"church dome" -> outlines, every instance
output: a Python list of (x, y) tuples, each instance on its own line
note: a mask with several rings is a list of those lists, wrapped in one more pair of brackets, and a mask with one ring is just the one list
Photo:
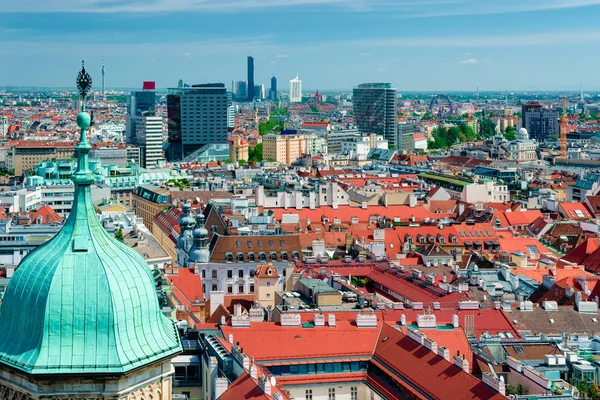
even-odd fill
[(529, 139), (529, 135), (527, 129), (525, 128), (520, 128), (518, 132), (518, 138), (522, 140), (524, 140)]
[(87, 119), (83, 115), (78, 120), (81, 127), (81, 138), (75, 149), (79, 160), (77, 169), (72, 178), (75, 183), (75, 198), (71, 214), (61, 231), (52, 239), (27, 255), (15, 272), (6, 290), (0, 310), (0, 362), (30, 374), (120, 374), (162, 359), (169, 358), (182, 350), (174, 323), (161, 313), (154, 283), (148, 264), (136, 251), (112, 237), (100, 224), (91, 199), (91, 185), (93, 177), (88, 165), (88, 154), (91, 148), (86, 136)]

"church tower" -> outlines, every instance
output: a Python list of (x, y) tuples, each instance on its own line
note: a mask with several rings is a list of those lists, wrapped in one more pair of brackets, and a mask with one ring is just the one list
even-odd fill
[(171, 359), (182, 350), (178, 334), (173, 321), (163, 315), (158, 303), (154, 283), (146, 261), (134, 250), (112, 237), (99, 222), (92, 201), (90, 187), (95, 178), (89, 168), (88, 154), (92, 147), (85, 136), (92, 120), (85, 110), (85, 99), (91, 88), (91, 78), (83, 66), (76, 81), (83, 106), (76, 119), (82, 135), (75, 149), (78, 161), (77, 170), (72, 176), (75, 186), (75, 199), (71, 213), (64, 227), (54, 238), (27, 255), (9, 282), (0, 310), (0, 398), (22, 400), (59, 399), (80, 400), (171, 400), (172, 374)]

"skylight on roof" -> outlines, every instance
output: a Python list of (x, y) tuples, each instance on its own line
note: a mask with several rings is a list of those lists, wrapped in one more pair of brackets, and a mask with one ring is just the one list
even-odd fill
[(539, 252), (536, 246), (526, 246), (526, 249), (529, 254), (539, 254)]
[(580, 209), (576, 209), (575, 211), (575, 215), (576, 214), (578, 218), (585, 218), (585, 216), (583, 212)]

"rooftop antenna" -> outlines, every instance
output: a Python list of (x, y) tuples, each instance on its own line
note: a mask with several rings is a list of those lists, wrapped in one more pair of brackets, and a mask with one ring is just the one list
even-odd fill
[(479, 87), (477, 87), (477, 101), (481, 100), (480, 99), (480, 94)]
[(505, 94), (505, 109), (508, 109), (508, 92), (506, 89)]
[(584, 97), (582, 84), (580, 81), (580, 102), (583, 103), (584, 101)]
[(105, 67), (104, 58), (102, 61), (102, 71), (101, 69), (102, 79), (101, 90), (102, 92), (103, 100), (106, 101), (105, 86)]

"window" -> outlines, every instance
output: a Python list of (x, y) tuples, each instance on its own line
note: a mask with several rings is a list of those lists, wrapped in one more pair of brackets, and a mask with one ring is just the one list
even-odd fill
[(238, 288), (238, 292), (239, 294), (243, 294), (244, 292), (244, 285), (239, 285)]
[(202, 278), (206, 278), (206, 270), (203, 269), (201, 273), (202, 277)]
[(267, 281), (266, 284), (266, 286), (269, 286), (267, 287), (271, 286), (271, 282), (269, 281)]
[(247, 241), (247, 246), (248, 248), (252, 248), (252, 242), (251, 241)]
[(206, 293), (206, 288), (205, 284), (202, 284), (202, 289), (203, 293)]
[(212, 291), (217, 291), (218, 289), (216, 284), (213, 284), (212, 287)]
[(335, 388), (329, 388), (328, 393), (328, 400), (335, 400)]
[(249, 289), (250, 293), (254, 293), (254, 286), (252, 283), (250, 286), (250, 291)]
[(313, 400), (313, 396), (312, 391), (311, 389), (307, 389), (306, 391), (305, 389), (305, 400)]
[(228, 287), (227, 291), (230, 295), (231, 294), (233, 293), (233, 289), (232, 285), (228, 285)]
[(408, 244), (413, 244), (413, 238), (409, 236), (406, 240)]
[(285, 247), (285, 243), (284, 240), (280, 240), (280, 247), (284, 248)]
[(212, 270), (212, 278), (215, 278), (215, 280), (218, 276), (218, 274), (217, 270)]
[(236, 241), (237, 248), (241, 248), (241, 243), (238, 239), (238, 241)]
[(419, 238), (419, 243), (424, 244), (425, 242), (425, 237), (421, 236)]
[(241, 268), (238, 272), (238, 276), (239, 278), (243, 278), (244, 276), (244, 272)]
[(259, 248), (263, 248), (263, 241), (259, 239), (258, 242), (258, 246)]
[(232, 278), (233, 276), (233, 270), (227, 270), (227, 278)]
[(238, 254), (237, 258), (238, 262), (242, 262), (244, 261), (244, 257), (243, 253), (238, 253)]
[(269, 240), (269, 244), (270, 248), (273, 248), (274, 246), (274, 242), (273, 240)]
[(357, 387), (351, 387), (351, 400), (358, 400), (358, 391)]

